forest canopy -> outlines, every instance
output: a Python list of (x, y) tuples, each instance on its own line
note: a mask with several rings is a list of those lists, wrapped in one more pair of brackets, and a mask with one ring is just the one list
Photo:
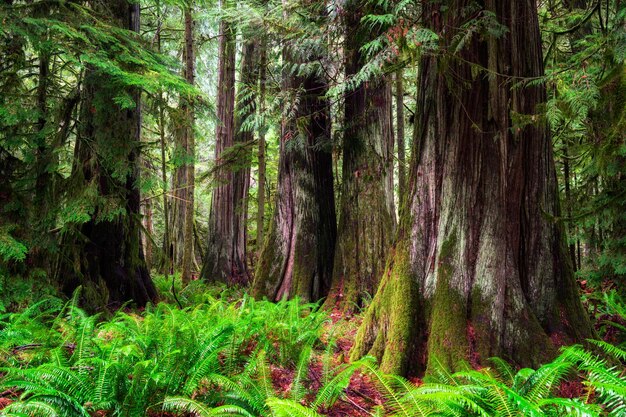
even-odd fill
[(336, 0), (0, 0), (0, 416), (205, 416), (626, 415), (626, 6), (621, 0)]

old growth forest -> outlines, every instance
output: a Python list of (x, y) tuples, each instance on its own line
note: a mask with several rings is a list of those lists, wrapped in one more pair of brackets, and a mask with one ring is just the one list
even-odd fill
[(619, 0), (0, 0), (0, 417), (401, 417), (626, 416), (626, 2)]

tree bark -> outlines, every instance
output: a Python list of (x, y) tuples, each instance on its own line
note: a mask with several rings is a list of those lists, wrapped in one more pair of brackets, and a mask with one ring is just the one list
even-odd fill
[[(236, 246), (241, 240), (235, 236), (235, 186), (233, 170), (233, 160), (240, 155), (233, 149), (235, 132), (234, 125), (235, 88), (235, 33), (228, 21), (222, 20), (220, 24), (219, 35), (219, 51), (217, 112), (218, 124), (216, 130), (215, 160), (214, 177), (215, 184), (212, 193), (212, 198), (209, 222), (209, 240), (201, 275), (204, 278), (212, 282), (241, 283), (247, 283), (247, 278), (244, 259), (236, 258), (246, 249), (241, 249)], [(221, 8), (226, 6), (221, 1)]]
[(260, 116), (264, 122), (259, 130), (258, 145), (258, 166), (257, 217), (257, 227), (256, 248), (259, 255), (264, 242), (265, 206), (266, 171), (265, 148), (266, 147), (265, 140), (266, 127), (265, 124), (265, 103), (267, 75), (267, 41), (264, 40), (260, 50), (259, 97)]
[[(172, 177), (172, 193), (170, 206), (169, 229), (170, 240), (168, 249), (173, 269), (180, 269), (183, 283), (188, 283), (191, 279), (194, 252), (193, 235), (195, 163), (194, 122), (194, 113), (193, 102), (190, 97), (181, 97), (179, 112), (175, 127), (175, 147), (174, 154), (175, 168)], [(195, 81), (195, 58), (193, 34), (194, 25), (191, 7), (185, 7), (184, 12), (183, 76), (187, 82), (193, 85)]]
[(240, 83), (235, 111), (235, 144), (238, 148), (236, 165), (233, 171), (233, 189), (234, 223), (232, 253), (231, 257), (233, 264), (231, 270), (236, 271), (241, 281), (247, 284), (250, 278), (246, 261), (247, 253), (247, 226), (251, 163), (251, 153), (254, 140), (254, 131), (244, 124), (256, 112), (256, 98), (254, 94), (256, 84), (258, 80), (258, 55), (259, 51), (258, 44), (250, 35), (246, 35), (250, 38), (244, 42), (242, 53), (240, 73)]
[[(385, 259), (392, 242), (396, 224), (393, 184), (393, 156), (392, 95), (390, 79), (386, 76), (378, 76), (359, 85), (345, 96), (345, 102), (342, 181), (340, 216), (333, 274), (333, 285), (326, 305), (346, 310), (350, 310), (360, 305), (364, 296), (375, 292), (384, 268)], [(346, 10), (345, 66), (348, 77), (355, 76), (366, 62), (360, 51), (363, 45), (374, 37), (368, 27), (360, 25), (361, 18), (367, 11), (359, 0), (350, 2)]]
[[(195, 138), (194, 134), (195, 116), (193, 100), (189, 97), (185, 97), (181, 106), (185, 123), (184, 129), (183, 133), (186, 159), (185, 170), (185, 191), (186, 197), (184, 203), (184, 222), (183, 247), (181, 275), (182, 282), (186, 284), (190, 282), (192, 278), (192, 274), (194, 255), (194, 210), (195, 206), (194, 202), (195, 180)], [(185, 69), (184, 73), (185, 79), (190, 85), (195, 85), (195, 62), (194, 39), (193, 34), (194, 24), (191, 6), (187, 6), (184, 11), (185, 25), (185, 44), (184, 51)]]
[[(433, 369), (438, 363), (454, 369), (463, 359), (476, 366), (492, 356), (500, 356), (524, 366), (536, 365), (556, 350), (556, 345), (581, 340), (594, 335), (580, 302), (566, 245), (563, 226), (555, 221), (559, 214), (558, 190), (550, 136), (537, 106), (547, 100), (543, 84), (512, 88), (512, 84), (528, 77), (532, 79), (543, 75), (541, 44), (535, 2), (531, 0), (512, 2), (485, 0), (483, 10), (492, 12), (509, 30), (500, 37), (473, 37), (460, 52), (454, 53), (454, 40), (464, 23), (461, 10), (473, 2), (456, 0), (443, 4), (424, 0), (422, 5), (427, 26), (440, 35), (440, 52), (436, 55), (423, 56), (420, 64), (418, 110), (421, 119), (415, 130), (409, 186), (410, 193), (402, 208), (399, 235), (380, 286), (359, 330), (352, 354), (353, 359), (369, 353), (380, 358), (383, 371), (407, 374)], [(476, 71), (474, 64), (480, 65), (485, 71)]]
[[(107, 75), (90, 66), (86, 72), (82, 93), (81, 122), (75, 149), (74, 167), (70, 181), (74, 191), (91, 200), (95, 210), (87, 222), (75, 225), (79, 232), (65, 238), (56, 271), (56, 278), (66, 294), (70, 294), (79, 286), (83, 287), (81, 298), (85, 307), (91, 311), (106, 307), (116, 307), (131, 300), (141, 307), (157, 295), (145, 263), (140, 234), (139, 153), (139, 142), (141, 123), (139, 100), (141, 96), (137, 90), (128, 91), (135, 99), (136, 107), (132, 109), (120, 109), (113, 99), (120, 93)], [(117, 0), (101, 12), (109, 12), (113, 23), (127, 29), (139, 31), (139, 6), (123, 0)], [(123, 166), (114, 165), (110, 161), (126, 161)], [(117, 212), (121, 208), (125, 213)]]
[(405, 146), (405, 137), (404, 100), (403, 69), (398, 69), (395, 74), (396, 80), (396, 95), (397, 139), (398, 172), (398, 201), (401, 203), (406, 194), (406, 169)]
[[(326, 80), (314, 74), (298, 76), (285, 69), (283, 75), (283, 92), (291, 98), (284, 108), (281, 129), (278, 186), (274, 215), (259, 260), (251, 293), (256, 297), (264, 297), (276, 301), (285, 298), (299, 297), (306, 301), (315, 301), (326, 295), (329, 288), (336, 235), (336, 223), (330, 142), (330, 118), (329, 105), (325, 97), (328, 88)], [(294, 44), (286, 44), (283, 50), (285, 65), (309, 63), (322, 58), (318, 56), (310, 56), (308, 51), (298, 50)]]

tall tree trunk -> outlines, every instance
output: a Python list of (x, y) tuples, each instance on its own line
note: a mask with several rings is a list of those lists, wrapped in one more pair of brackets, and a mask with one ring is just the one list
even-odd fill
[(247, 250), (247, 237), (248, 197), (250, 184), (251, 158), (251, 152), (254, 139), (254, 131), (244, 124), (256, 112), (256, 101), (254, 93), (258, 77), (258, 43), (250, 38), (244, 42), (240, 66), (240, 83), (235, 111), (235, 136), (234, 141), (237, 148), (237, 155), (236, 166), (233, 173), (233, 193), (234, 221), (232, 253), (231, 255), (232, 263), (231, 269), (243, 282), (248, 283), (250, 278), (246, 262)]
[(405, 146), (405, 139), (404, 100), (403, 69), (398, 69), (395, 74), (396, 80), (396, 97), (397, 137), (398, 174), (398, 201), (401, 203), (406, 194), (406, 169)]
[[(131, 300), (141, 307), (157, 296), (145, 262), (140, 238), (139, 148), (141, 122), (138, 90), (129, 91), (137, 104), (134, 109), (122, 109), (114, 102), (119, 92), (108, 75), (90, 67), (86, 71), (83, 87), (79, 135), (76, 142), (74, 166), (71, 179), (72, 189), (95, 205), (91, 219), (76, 226), (79, 232), (64, 239), (56, 276), (66, 294), (71, 294), (79, 285), (83, 286), (82, 299), (86, 309), (93, 310), (107, 306), (118, 306)], [(139, 6), (124, 0), (115, 0), (100, 12), (109, 14), (113, 23), (123, 28), (139, 31)], [(125, 161), (124, 166), (112, 166), (111, 161)], [(124, 210), (122, 215), (116, 211), (120, 208)]]
[(266, 93), (267, 71), (267, 40), (263, 40), (260, 53), (259, 86), (260, 90), (259, 95), (259, 100), (260, 116), (264, 122), (259, 130), (258, 147), (258, 178), (257, 205), (258, 209), (257, 214), (257, 231), (256, 246), (259, 256), (264, 242), (265, 196), (266, 181), (265, 136), (266, 131), (265, 118), (265, 103)]
[[(181, 278), (183, 283), (187, 283), (191, 282), (194, 256), (194, 215), (195, 165), (195, 138), (194, 134), (195, 116), (193, 100), (189, 97), (185, 97), (181, 106), (185, 123), (183, 133), (186, 159), (185, 168), (185, 190), (184, 213), (183, 246)], [(184, 73), (185, 79), (190, 85), (195, 85), (195, 57), (193, 31), (194, 25), (191, 6), (187, 6), (184, 11), (185, 27), (185, 42), (184, 51), (185, 69)]]
[[(327, 304), (344, 309), (351, 309), (360, 304), (364, 295), (375, 292), (384, 268), (384, 263), (393, 238), (396, 224), (393, 185), (393, 155), (392, 92), (389, 77), (380, 76), (360, 84), (346, 95), (345, 103), (341, 206), (332, 287)], [(348, 77), (356, 75), (365, 63), (365, 58), (360, 51), (363, 45), (373, 38), (368, 28), (360, 24), (362, 16), (368, 13), (360, 0), (349, 1), (346, 13), (345, 67)]]
[[(238, 156), (233, 152), (234, 138), (235, 68), (235, 33), (229, 22), (223, 19), (220, 24), (219, 35), (218, 91), (217, 100), (217, 120), (215, 154), (214, 183), (209, 221), (209, 240), (201, 275), (206, 280), (233, 283), (243, 283), (248, 281), (244, 271), (240, 270), (241, 266), (245, 264), (245, 259), (233, 259), (242, 252), (235, 247), (238, 241), (235, 236), (235, 220), (233, 168), (232, 158)], [(227, 6), (224, 2), (220, 2), (222, 8)]]
[[(572, 222), (572, 205), (573, 203), (571, 193), (570, 176), (570, 158), (568, 149), (568, 145), (565, 141), (563, 144), (563, 169), (564, 191), (564, 198), (568, 220), (570, 226), (568, 232), (570, 234), (575, 230), (576, 226)], [(574, 271), (578, 270), (577, 269), (576, 254), (575, 243), (571, 242), (568, 247), (569, 253)]]
[[(291, 97), (283, 111), (281, 130), (278, 187), (273, 218), (258, 263), (252, 290), (254, 296), (277, 300), (296, 297), (309, 301), (317, 300), (326, 295), (329, 288), (336, 235), (336, 222), (332, 170), (332, 156), (330, 146), (330, 120), (329, 105), (325, 97), (328, 87), (325, 80), (316, 75), (296, 76), (285, 69), (283, 75), (283, 91)], [(292, 44), (287, 44), (282, 51), (286, 68), (295, 63), (306, 63), (321, 59), (297, 48)]]
[[(170, 206), (169, 231), (170, 239), (168, 251), (171, 257), (172, 267), (180, 269), (182, 281), (187, 284), (191, 278), (194, 248), (193, 241), (194, 193), (195, 170), (194, 121), (193, 101), (188, 97), (180, 97), (180, 110), (175, 129), (175, 143), (174, 158), (176, 167), (172, 177), (172, 193)], [(183, 75), (186, 81), (193, 85), (195, 81), (195, 58), (193, 32), (194, 25), (191, 7), (185, 7), (184, 12), (185, 29), (183, 49)]]
[[(562, 226), (554, 220), (559, 214), (557, 187), (551, 141), (538, 106), (546, 100), (545, 87), (541, 85), (510, 88), (521, 78), (543, 76), (541, 45), (535, 1), (529, 0), (510, 2), (486, 0), (484, 9), (493, 13), (509, 30), (500, 37), (473, 37), (460, 52), (453, 54), (455, 37), (464, 23), (461, 11), (472, 2), (468, 0), (456, 0), (445, 3), (424, 0), (422, 4), (428, 27), (440, 35), (440, 54), (423, 57), (420, 64), (418, 107), (421, 120), (415, 131), (410, 177), (410, 193), (403, 208), (399, 235), (380, 286), (359, 330), (351, 356), (359, 357), (369, 352), (381, 359), (382, 370), (406, 374), (434, 368), (436, 359), (445, 366), (453, 368), (463, 359), (477, 365), (492, 356), (506, 357), (521, 365), (535, 365), (554, 351), (557, 344), (582, 340), (594, 334), (579, 299)], [(477, 74), (471, 63), (488, 69)]]
[[(162, 201), (163, 207), (164, 231), (162, 245), (162, 256), (158, 266), (159, 270), (167, 276), (170, 272), (171, 266), (170, 243), (171, 242), (169, 226), (170, 220), (170, 199), (168, 195), (168, 189), (166, 157), (165, 106), (165, 101), (164, 92), (160, 90), (157, 104), (158, 108), (158, 117), (157, 122), (159, 135), (160, 161), (161, 179), (163, 190)], [(155, 37), (156, 37), (157, 51), (162, 53), (162, 40), (161, 35), (163, 28), (163, 16), (162, 5), (159, 0), (157, 3), (157, 25)]]
[(145, 249), (145, 259), (148, 270), (153, 266), (153, 250), (152, 237), (154, 233), (153, 225), (153, 221), (152, 204), (150, 200), (147, 200), (144, 206), (144, 212), (142, 217), (144, 218), (144, 224), (143, 226), (145, 230), (142, 236), (142, 243)]

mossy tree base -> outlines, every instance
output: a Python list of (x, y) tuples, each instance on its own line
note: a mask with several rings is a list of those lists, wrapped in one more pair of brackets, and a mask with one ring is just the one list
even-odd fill
[[(383, 370), (402, 373), (420, 373), (441, 365), (455, 370), (462, 361), (478, 367), (492, 356), (501, 356), (523, 366), (534, 366), (555, 352), (558, 344), (579, 341), (592, 336), (593, 332), (579, 299), (561, 225), (555, 221), (559, 214), (557, 186), (551, 143), (546, 127), (537, 115), (539, 104), (545, 102), (545, 87), (536, 85), (511, 89), (506, 74), (518, 78), (542, 76), (543, 72), (540, 37), (534, 1), (500, 2), (486, 1), (485, 9), (495, 14), (497, 21), (509, 23), (508, 31), (499, 37), (474, 38), (455, 56), (444, 54), (424, 57), (420, 63), (418, 110), (421, 119), (415, 132), (409, 195), (403, 208), (398, 242), (380, 287), (366, 316), (352, 353), (353, 359), (370, 352), (380, 359)], [(424, 16), (434, 16), (430, 29), (442, 34), (442, 27), (457, 28), (466, 23), (460, 11), (473, 2), (456, 0), (445, 10), (440, 3), (423, 0)], [(454, 50), (455, 31), (445, 31), (446, 35), (440, 39), (442, 51)], [(490, 75), (478, 72), (470, 63), (489, 69)]]

